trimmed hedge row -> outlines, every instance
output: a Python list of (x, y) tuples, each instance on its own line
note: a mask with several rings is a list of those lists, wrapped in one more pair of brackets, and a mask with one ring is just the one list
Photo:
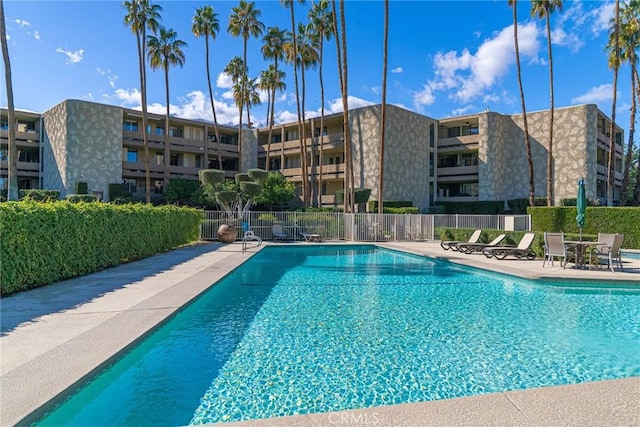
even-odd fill
[[(583, 231), (583, 235), (593, 235), (597, 237), (597, 233), (617, 233), (624, 234), (623, 248), (640, 249), (640, 208), (636, 207), (586, 207), (586, 222)], [(532, 230), (540, 233), (545, 232), (559, 232), (579, 234), (579, 229), (576, 222), (576, 209), (571, 207), (529, 207), (527, 212), (531, 215), (532, 223)]]
[(197, 209), (169, 206), (156, 207), (140, 204), (116, 205), (101, 203), (73, 203), (66, 201), (47, 203), (25, 202), (8, 202), (0, 204), (0, 275), (1, 279), (0, 294), (5, 295), (69, 278), (97, 271), (126, 262), (147, 257), (198, 240), (202, 213)]

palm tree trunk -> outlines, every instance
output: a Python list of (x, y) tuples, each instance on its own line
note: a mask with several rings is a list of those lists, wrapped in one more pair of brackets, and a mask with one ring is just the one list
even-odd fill
[(621, 205), (627, 205), (627, 200), (626, 195), (629, 184), (629, 176), (631, 167), (634, 142), (636, 111), (636, 87), (635, 72), (636, 74), (635, 54), (631, 50), (629, 59), (631, 67), (631, 96), (630, 119), (628, 142), (626, 150), (624, 167), (624, 171), (621, 190)]
[[(169, 131), (170, 121), (169, 87), (169, 73), (168, 64), (165, 64), (165, 76), (166, 98), (166, 110), (165, 127), (164, 150), (163, 157), (166, 159), (170, 159), (170, 135)], [(167, 188), (170, 178), (170, 162), (164, 162), (163, 185), (163, 190)]]
[(297, 37), (295, 27), (294, 4), (293, 0), (290, 4), (290, 11), (292, 31), (292, 37), (294, 53), (294, 77), (297, 109), (298, 129), (298, 136), (300, 143), (300, 153), (302, 176), (302, 196), (303, 204), (307, 203), (306, 202), (308, 189), (307, 188), (306, 167), (306, 163), (305, 159), (306, 155), (306, 151), (304, 146), (304, 142), (302, 138), (302, 125), (298, 78), (297, 65), (298, 61), (297, 42)]
[(246, 57), (247, 53), (247, 37), (244, 37), (243, 42), (243, 61), (244, 63), (243, 68), (244, 68), (242, 81), (241, 84), (241, 98), (238, 106), (239, 108), (239, 117), (238, 140), (238, 151), (239, 155), (238, 164), (238, 168), (239, 172), (242, 172), (242, 115), (244, 103), (243, 100), (245, 96), (246, 89), (245, 87), (247, 71)]
[(346, 23), (344, 7), (344, 0), (340, 0), (341, 34), (342, 40), (343, 88), (342, 100), (343, 98), (344, 117), (345, 147), (348, 174), (349, 176), (348, 196), (349, 202), (349, 212), (354, 212), (354, 180), (353, 157), (350, 130), (348, 102), (348, 76), (346, 34)]
[(319, 207), (323, 206), (322, 198), (323, 194), (323, 157), (324, 137), (323, 133), (324, 125), (324, 94), (323, 71), (323, 44), (324, 34), (322, 30), (319, 35), (319, 53), (320, 57), (319, 67), (321, 102), (320, 130), (319, 141), (319, 164), (318, 183), (319, 203)]
[[(214, 132), (216, 140), (217, 154), (218, 165), (218, 169), (222, 170), (222, 163), (220, 145), (220, 138), (218, 126), (211, 83), (210, 73), (209, 58), (209, 44), (208, 40), (209, 36), (207, 32), (205, 35), (206, 57), (206, 68), (208, 87), (210, 99), (214, 122)], [(209, 161), (208, 160), (208, 135), (207, 140), (205, 144), (205, 168), (208, 168)]]
[(265, 165), (265, 169), (268, 173), (270, 170), (270, 153), (271, 149), (272, 129), (273, 125), (272, 120), (272, 112), (275, 99), (275, 87), (272, 87), (269, 91), (269, 98), (267, 115), (267, 119), (269, 123), (268, 137), (266, 154)]
[(383, 57), (382, 99), (381, 112), (380, 149), (379, 172), (378, 195), (378, 213), (383, 214), (384, 188), (384, 163), (385, 151), (386, 107), (387, 70), (388, 37), (389, 5), (389, 0), (384, 0), (384, 24)]
[(523, 122), (525, 137), (525, 146), (527, 154), (528, 169), (529, 175), (529, 205), (534, 207), (535, 201), (535, 185), (534, 172), (529, 132), (524, 93), (522, 82), (518, 40), (517, 25), (518, 21), (517, 14), (517, 0), (510, 2), (513, 9), (514, 40), (516, 61), (517, 68), (518, 82), (521, 101), (521, 105), (523, 117)]
[(547, 12), (546, 17), (547, 39), (548, 48), (549, 66), (550, 92), (550, 117), (548, 150), (547, 163), (547, 206), (554, 206), (554, 189), (553, 185), (554, 181), (553, 156), (553, 136), (554, 114), (554, 103), (553, 70), (552, 48), (550, 24), (550, 13)]
[[(341, 43), (339, 28), (337, 24), (337, 10), (335, 0), (332, 0), (332, 8), (333, 24), (337, 56), (337, 62), (341, 93), (343, 104), (343, 109), (344, 111), (344, 100), (345, 88), (343, 74)], [(344, 125), (345, 121), (343, 112), (343, 141), (345, 161), (344, 188), (343, 213), (349, 213), (349, 177), (346, 159), (347, 155), (347, 127)]]
[[(143, 22), (140, 35), (137, 31), (138, 43), (138, 49), (140, 65), (141, 89), (142, 115), (143, 138), (145, 171), (145, 200), (147, 204), (151, 204), (151, 190), (150, 167), (150, 157), (149, 146), (147, 108), (146, 79), (146, 63), (145, 59), (146, 51), (146, 34), (145, 25)], [(164, 160), (165, 164), (170, 161), (166, 157)], [(164, 132), (168, 132), (167, 128)]]
[(5, 68), (5, 80), (7, 93), (8, 125), (8, 158), (9, 162), (8, 175), (8, 184), (7, 201), (17, 201), (19, 197), (17, 174), (17, 165), (18, 155), (16, 139), (16, 122), (12, 83), (10, 59), (5, 22), (4, 5), (3, 0), (0, 0), (0, 29), (1, 35), (0, 40)]
[[(302, 98), (301, 107), (302, 129), (301, 140), (302, 140), (304, 160), (303, 173), (303, 178), (307, 183), (307, 193), (305, 194), (304, 205), (306, 206), (310, 206), (311, 195), (313, 188), (311, 181), (307, 154), (306, 122), (305, 115), (305, 97), (306, 93), (305, 72), (305, 65), (301, 60), (301, 68)], [(313, 166), (313, 160), (311, 157), (311, 169)]]
[(614, 197), (615, 175), (615, 148), (616, 134), (615, 119), (617, 96), (617, 83), (620, 59), (619, 14), (619, 0), (615, 0), (614, 25), (615, 48), (613, 69), (614, 75), (613, 86), (612, 109), (612, 113), (610, 131), (608, 168), (607, 191), (607, 205), (612, 207)]

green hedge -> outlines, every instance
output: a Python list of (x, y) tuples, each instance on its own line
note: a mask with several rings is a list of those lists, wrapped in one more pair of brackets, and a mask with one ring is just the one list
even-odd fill
[(20, 189), (19, 192), (19, 200), (28, 199), (36, 201), (40, 201), (44, 202), (49, 201), (55, 201), (60, 199), (60, 191), (56, 190), (30, 189)]
[[(413, 207), (413, 201), (401, 201), (385, 200), (383, 203), (383, 209), (388, 208), (400, 208)], [(377, 213), (378, 209), (378, 200), (370, 200), (368, 204), (367, 208), (369, 212)]]
[[(640, 208), (636, 207), (586, 207), (586, 222), (582, 234), (597, 236), (598, 233), (616, 233), (625, 234), (623, 247), (630, 249), (640, 249)], [(532, 219), (532, 230), (538, 232), (561, 232), (579, 235), (579, 229), (576, 223), (576, 209), (569, 207), (531, 207), (527, 209)]]
[(65, 201), (47, 203), (25, 202), (8, 202), (0, 204), (0, 255), (1, 294), (5, 295), (69, 278), (97, 271), (126, 262), (147, 257), (198, 240), (202, 214), (199, 210), (172, 206), (155, 207), (141, 204), (116, 205), (103, 203), (72, 203)]

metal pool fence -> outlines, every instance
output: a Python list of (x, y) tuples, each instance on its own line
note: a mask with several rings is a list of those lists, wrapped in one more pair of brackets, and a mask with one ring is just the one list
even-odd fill
[[(490, 229), (511, 231), (516, 230), (531, 231), (531, 219), (529, 215), (473, 215), (393, 214), (355, 213), (345, 214), (337, 212), (248, 212), (242, 221), (237, 220), (233, 223), (238, 229), (237, 239), (242, 240), (243, 228), (252, 230), (254, 234), (264, 240), (272, 240), (272, 224), (280, 224), (290, 240), (303, 240), (302, 233), (320, 234), (323, 240), (342, 240), (367, 242), (376, 241), (432, 241), (440, 238), (439, 229), (447, 228)], [(205, 211), (200, 230), (200, 239), (205, 240), (217, 240), (217, 230), (220, 225), (228, 222), (226, 213), (221, 211)]]

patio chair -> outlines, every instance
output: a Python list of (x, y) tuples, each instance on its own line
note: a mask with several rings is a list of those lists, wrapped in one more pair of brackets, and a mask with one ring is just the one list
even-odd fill
[(555, 258), (560, 258), (560, 266), (565, 268), (570, 259), (577, 263), (578, 262), (577, 255), (577, 251), (575, 246), (572, 246), (565, 243), (564, 233), (556, 233), (544, 232), (544, 252), (543, 269), (547, 261), (549, 261), (553, 267)]
[(458, 251), (466, 254), (470, 254), (474, 252), (482, 252), (483, 248), (498, 246), (501, 241), (505, 239), (506, 234), (501, 234), (495, 238), (495, 239), (488, 243), (467, 243), (469, 242), (462, 243), (458, 243), (456, 246)]
[[(617, 264), (622, 271), (623, 269), (621, 258), (621, 247), (624, 240), (624, 234), (616, 234), (612, 236), (614, 241), (610, 244), (599, 244), (593, 247), (589, 255), (589, 268), (598, 267), (605, 265), (613, 272), (615, 272), (614, 265)], [(600, 233), (598, 241), (600, 243), (600, 239)]]
[(316, 233), (305, 232), (301, 232), (300, 234), (306, 242), (312, 242), (314, 241), (319, 243), (322, 242), (322, 237), (320, 234)]
[(535, 252), (531, 251), (531, 246), (535, 238), (535, 233), (525, 233), (516, 247), (510, 246), (503, 246), (487, 247), (482, 249), (482, 253), (488, 258), (494, 257), (501, 260), (512, 254), (517, 258), (525, 258), (529, 260), (535, 259)]
[(457, 251), (458, 249), (456, 245), (460, 243), (477, 243), (479, 240), (482, 232), (479, 228), (478, 230), (475, 230), (471, 236), (468, 241), (441, 241), (440, 245), (444, 250), (448, 250), (450, 249), (454, 251)]
[(281, 224), (273, 224), (272, 227), (272, 231), (273, 241), (283, 241), (288, 242), (289, 238), (287, 234), (285, 233)]

